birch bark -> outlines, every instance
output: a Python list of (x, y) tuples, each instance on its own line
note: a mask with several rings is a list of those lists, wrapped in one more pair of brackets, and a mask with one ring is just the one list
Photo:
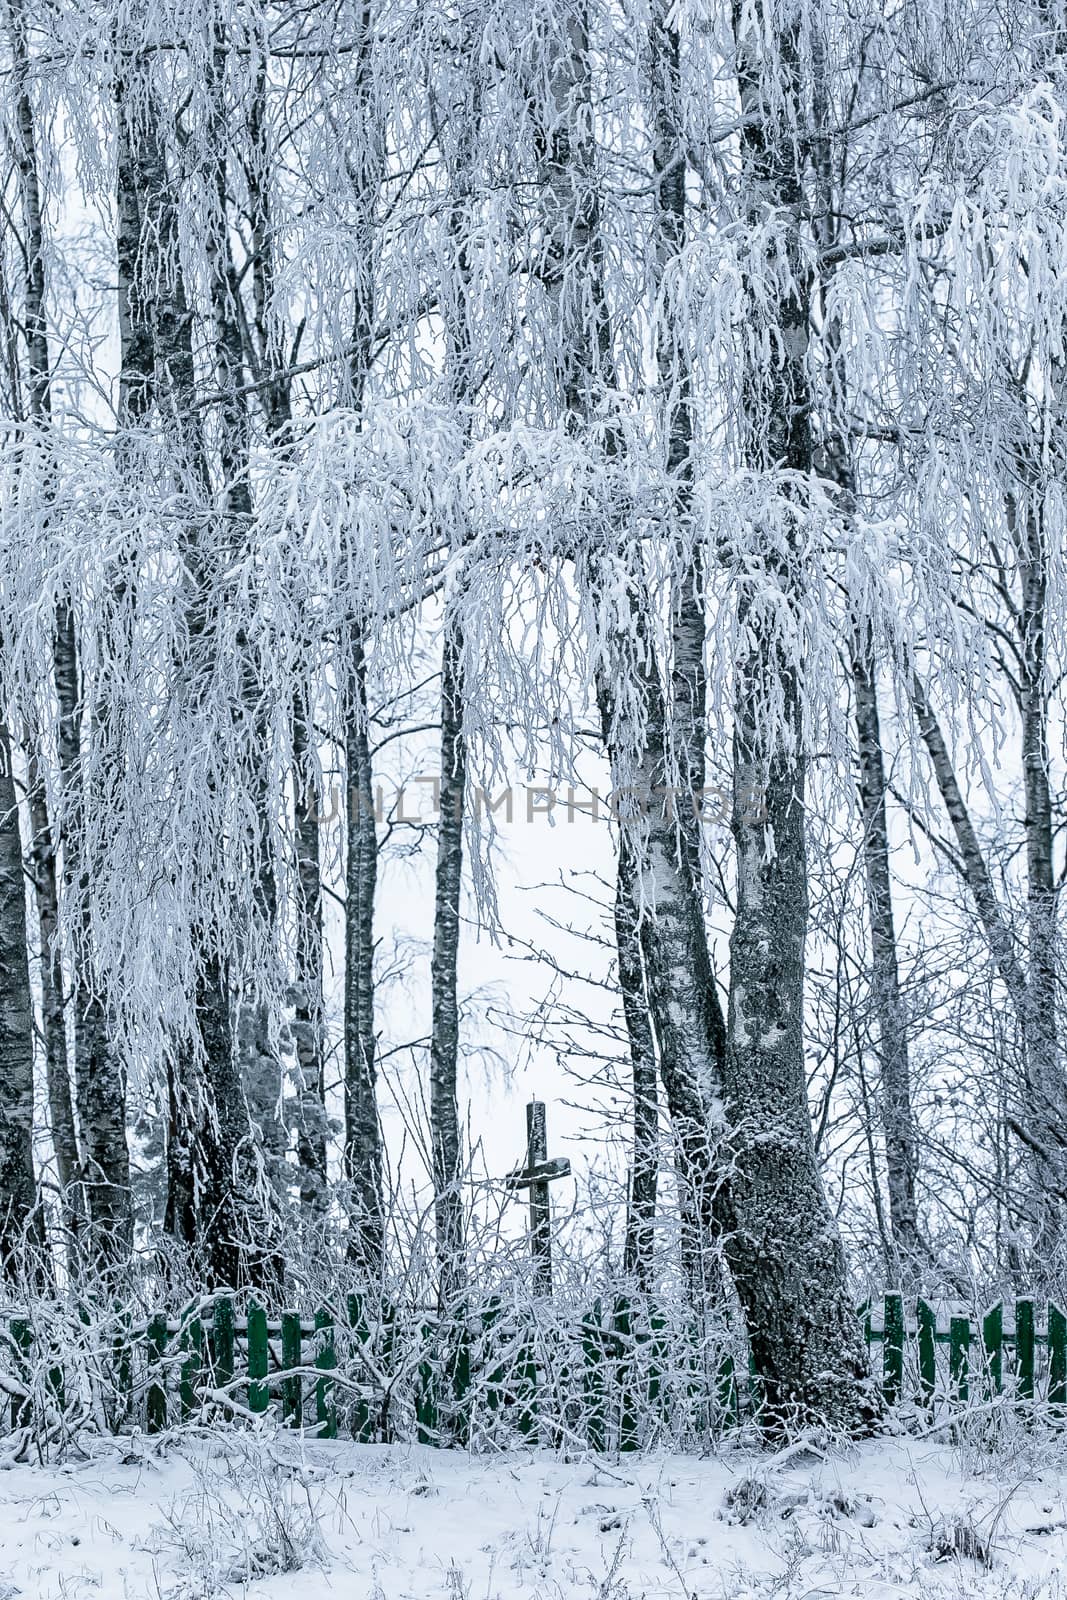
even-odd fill
[[(754, 1365), (770, 1426), (820, 1418), (851, 1432), (868, 1424), (877, 1410), (858, 1320), (850, 1300), (843, 1248), (819, 1178), (804, 1070), (803, 1008), (808, 894), (805, 828), (805, 765), (801, 666), (790, 658), (748, 582), (742, 579), (737, 613), (744, 643), (734, 666), (734, 796), (732, 822), (737, 864), (737, 904), (730, 950), (730, 987), (726, 1081), (733, 1156), (731, 1195), (734, 1225), (727, 1237), (727, 1258), (745, 1313)], [(811, 473), (810, 400), (807, 375), (810, 286), (799, 237), (804, 209), (802, 161), (801, 5), (783, 0), (769, 28), (757, 29), (749, 8), (734, 4), (733, 21), (740, 103), (742, 204), (753, 231), (772, 216), (789, 271), (766, 312), (777, 350), (768, 370), (750, 373), (743, 427), (745, 464), (763, 473), (786, 468), (802, 479)], [(784, 550), (781, 530), (770, 532), (760, 553), (761, 581), (776, 585), (787, 602), (799, 576), (786, 521)]]

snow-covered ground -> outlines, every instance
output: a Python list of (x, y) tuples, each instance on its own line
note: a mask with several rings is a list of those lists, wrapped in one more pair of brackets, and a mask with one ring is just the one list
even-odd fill
[(780, 1459), (727, 1449), (713, 1460), (678, 1456), (564, 1463), (544, 1453), (476, 1458), (418, 1447), (379, 1447), (232, 1436), (227, 1442), (184, 1439), (157, 1451), (146, 1442), (59, 1467), (16, 1466), (0, 1474), (0, 1598), (153, 1600), (245, 1595), (280, 1600), (336, 1595), (355, 1600), (651, 1600), (862, 1597), (947, 1596), (1034, 1600), (1067, 1595), (1067, 1453), (1052, 1465), (967, 1473), (958, 1452), (927, 1442), (894, 1438), (820, 1456), (810, 1451)]

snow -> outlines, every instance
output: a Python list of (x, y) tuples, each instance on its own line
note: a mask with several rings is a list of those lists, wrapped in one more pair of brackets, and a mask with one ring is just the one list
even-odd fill
[(252, 1434), (101, 1444), (95, 1458), (58, 1466), (15, 1466), (0, 1475), (0, 1599), (206, 1600), (213, 1595), (292, 1600), (333, 1594), (358, 1600), (680, 1600), (816, 1600), (840, 1595), (882, 1600), (905, 1596), (1042, 1600), (1067, 1594), (1067, 1452), (1049, 1466), (968, 1472), (959, 1453), (939, 1442), (892, 1438), (826, 1454), (804, 1449), (776, 1457), (727, 1448), (711, 1460), (679, 1455), (565, 1462), (544, 1452), (478, 1457), (414, 1446), (362, 1446)]

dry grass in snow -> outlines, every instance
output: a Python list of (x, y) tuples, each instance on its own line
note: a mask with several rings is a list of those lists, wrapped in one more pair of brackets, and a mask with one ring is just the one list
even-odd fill
[(1024, 1460), (990, 1462), (940, 1443), (891, 1438), (832, 1453), (800, 1448), (775, 1457), (728, 1449), (708, 1460), (677, 1456), (562, 1462), (545, 1453), (477, 1458), (430, 1449), (305, 1442), (275, 1433), (133, 1444), (59, 1467), (13, 1467), (0, 1475), (0, 1600), (196, 1600), (245, 1595), (261, 1600), (350, 1600), (736, 1600), (969, 1596), (1024, 1600), (1067, 1599), (1067, 1456), (1052, 1445)]

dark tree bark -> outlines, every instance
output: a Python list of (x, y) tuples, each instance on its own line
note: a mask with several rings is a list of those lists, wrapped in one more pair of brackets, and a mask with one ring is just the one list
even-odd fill
[[(150, 81), (144, 76), (134, 97), (126, 80), (117, 85), (119, 140), (118, 174), (120, 346), (120, 419), (128, 428), (146, 420), (154, 406), (173, 432), (174, 470), (187, 496), (205, 511), (179, 530), (189, 661), (177, 664), (184, 693), (198, 694), (198, 665), (213, 648), (207, 611), (214, 557), (200, 522), (213, 527), (211, 478), (196, 401), (193, 319), (180, 266), (177, 212), (159, 124), (160, 108)], [(236, 1061), (229, 977), (210, 928), (193, 929), (195, 1037), (177, 1042), (168, 1066), (167, 1231), (199, 1254), (213, 1283), (274, 1285), (279, 1275), (271, 1210), (264, 1197), (260, 1158)], [(157, 256), (167, 265), (167, 273), (156, 275)], [(128, 70), (146, 74), (145, 63), (135, 63)]]
[[(72, 1240), (82, 1229), (85, 1196), (72, 1187), (81, 1173), (69, 1072), (62, 967), (59, 951), (59, 867), (38, 755), (39, 729), (26, 727), (32, 838), (29, 863), (35, 892), (41, 948), (42, 1031), (51, 1126), (59, 1182), (64, 1194), (65, 1220)], [(47, 335), (44, 237), (34, 112), (29, 90), (30, 69), (23, 0), (8, 0), (7, 16), (16, 86), (17, 139), (13, 146), (18, 174), (25, 262), (23, 312), (29, 414), (38, 426), (46, 429), (51, 419), (51, 367)], [(57, 617), (56, 674), (62, 716), (69, 724), (76, 715), (71, 693), (76, 687), (75, 643), (69, 605), (62, 604)]]
[[(887, 1267), (893, 1280), (912, 1287), (926, 1253), (918, 1229), (916, 1194), (918, 1146), (912, 1110), (907, 1022), (901, 996), (893, 906), (886, 807), (887, 786), (877, 696), (877, 662), (869, 619), (854, 618), (850, 658), (863, 834), (862, 847), (871, 949), (871, 996), (881, 1069), (881, 1110), (889, 1202), (890, 1230), (884, 1229), (872, 1130), (867, 1128), (880, 1233), (886, 1245)], [(857, 504), (853, 441), (841, 419), (849, 413), (847, 371), (842, 352), (842, 330), (832, 291), (837, 265), (824, 266), (819, 275), (822, 351), (826, 366), (826, 405), (819, 419), (823, 475), (836, 486), (839, 504), (850, 524)], [(824, 260), (832, 259), (844, 206), (836, 192), (841, 161), (835, 166), (831, 115), (825, 77), (825, 42), (817, 29), (812, 40), (812, 104), (813, 230)]]
[(625, 1270), (634, 1273), (644, 1293), (652, 1287), (653, 1254), (659, 1166), (659, 1120), (657, 1062), (646, 993), (638, 911), (629, 895), (633, 879), (633, 868), (620, 846), (614, 913), (619, 982), (631, 1058), (633, 1106), (633, 1137), (624, 1253)]
[[(458, 972), (467, 775), (467, 743), (463, 725), (466, 699), (462, 608), (467, 580), (463, 574), (445, 597), (442, 637), (440, 772), (433, 951), (431, 965), (432, 1009), (430, 1063), (430, 1110), (439, 1296), (442, 1309), (454, 1303), (466, 1284), (464, 1201), (462, 1191), (463, 1153), (458, 1090), (460, 1039)], [(434, 125), (450, 175), (449, 236), (455, 270), (441, 287), (446, 337), (446, 382), (449, 399), (461, 420), (463, 440), (470, 442), (469, 410), (479, 377), (475, 370), (476, 332), (472, 318), (472, 267), (470, 252), (474, 174), (481, 115), (481, 82), (475, 69), (462, 103), (449, 103), (444, 120)], [(473, 42), (469, 34), (455, 46), (458, 58), (473, 58)], [(463, 544), (467, 531), (465, 525), (453, 531), (454, 543)]]
[(871, 942), (871, 983), (872, 1007), (878, 1031), (881, 1072), (881, 1112), (885, 1144), (892, 1246), (896, 1260), (888, 1264), (904, 1287), (911, 1287), (925, 1254), (919, 1232), (916, 1197), (918, 1145), (912, 1111), (907, 1019), (901, 997), (892, 893), (886, 807), (887, 786), (877, 696), (875, 659), (868, 625), (860, 624), (856, 629), (852, 655), (852, 673), (859, 770), (867, 908)]
[(261, 1161), (247, 1109), (230, 1023), (228, 988), (222, 963), (209, 953), (198, 978), (195, 1002), (200, 1024), (202, 1060), (188, 1052), (170, 1079), (169, 1111), (167, 1231), (188, 1247), (209, 1288), (252, 1286), (270, 1291), (281, 1285), (284, 1267), (273, 1245), (276, 1226), (269, 1201), (264, 1199)]
[[(343, 1172), (350, 1195), (348, 1256), (369, 1278), (380, 1277), (384, 1262), (383, 1157), (376, 1094), (376, 1058), (373, 915), (377, 882), (378, 843), (369, 738), (364, 619), (357, 615), (348, 618), (349, 676), (346, 713), (347, 835), (345, 938), (344, 1060), (345, 1064)], [(382, 137), (373, 100), (374, 7), (366, 0), (360, 14), (357, 44), (350, 57), (351, 75), (350, 125), (357, 156), (346, 162), (358, 205), (353, 231), (354, 284), (351, 351), (346, 367), (346, 400), (358, 413), (363, 409), (374, 344), (375, 312), (375, 209), (384, 171)]]
[(373, 923), (378, 853), (372, 767), (369, 740), (365, 658), (362, 637), (357, 633), (350, 648), (353, 670), (346, 733), (347, 796), (346, 931), (345, 997), (344, 1174), (350, 1193), (349, 1257), (369, 1278), (381, 1275), (384, 1241), (381, 1140), (376, 1098), (376, 1055)]
[(293, 717), (294, 740), (295, 842), (297, 864), (296, 991), (294, 1007), (294, 1033), (299, 1081), (297, 1156), (300, 1169), (300, 1194), (303, 1207), (316, 1213), (324, 1209), (327, 1197), (327, 1128), (323, 1039), (323, 953), (319, 810), (310, 754), (313, 729), (305, 690), (297, 693)]
[[(668, 704), (655, 654), (639, 546), (613, 555), (598, 543), (575, 552), (579, 584), (590, 597), (603, 629), (595, 687), (602, 734), (619, 803), (619, 893), (624, 906), (633, 908), (642, 957), (645, 988), (676, 1149), (683, 1208), (691, 1220), (698, 1217), (705, 1236), (715, 1233), (719, 1178), (714, 1146), (722, 1133), (722, 1070), (725, 1030), (714, 983), (692, 853), (680, 845), (676, 808), (669, 797), (674, 775), (668, 725)], [(548, 64), (549, 98), (537, 136), (545, 183), (546, 236), (541, 277), (561, 343), (560, 399), (567, 424), (578, 427), (612, 380), (610, 325), (604, 298), (595, 152), (590, 138), (588, 40), (578, 17), (572, 17)], [(623, 626), (604, 596), (617, 593), (616, 561), (621, 565), (631, 610)], [(632, 684), (640, 707), (620, 702), (616, 690), (622, 684)], [(594, 316), (589, 318), (584, 286), (591, 285)], [(686, 693), (692, 709), (694, 684), (686, 674)], [(616, 454), (620, 443), (609, 432), (608, 451)], [(632, 955), (620, 950), (620, 965)]]
[[(960, 865), (995, 965), (1015, 1013), (1022, 1042), (1023, 1076), (1026, 1104), (1011, 1125), (1028, 1152), (1033, 1192), (1030, 1207), (1034, 1229), (1033, 1271), (1043, 1277), (1054, 1254), (1063, 1226), (1063, 1210), (1067, 1195), (1063, 1173), (1067, 1128), (1058, 1058), (1055, 979), (1048, 980), (1048, 968), (1056, 973), (1056, 886), (1047, 873), (1052, 849), (1051, 831), (1045, 828), (1047, 775), (1043, 730), (1026, 729), (1029, 720), (1044, 722), (1025, 681), (1021, 697), (1024, 750), (1030, 744), (1031, 772), (1024, 772), (1028, 869), (1037, 875), (1032, 890), (1028, 879), (1029, 931), (1037, 937), (1030, 951), (1030, 975), (1024, 966), (1008, 916), (1000, 904), (990, 868), (958, 782), (946, 740), (921, 680), (915, 674), (911, 681), (911, 703), (956, 840)], [(1049, 1011), (1038, 1015), (1039, 998)], [(1035, 967), (1044, 968), (1034, 986)]]
[[(698, 1259), (704, 1242), (717, 1235), (722, 1198), (720, 1166), (716, 1148), (723, 1135), (722, 1075), (725, 1029), (714, 982), (700, 897), (688, 859), (680, 847), (673, 805), (658, 798), (669, 784), (670, 765), (665, 700), (648, 645), (647, 604), (640, 575), (631, 578), (633, 638), (610, 640), (606, 654), (613, 667), (611, 683), (603, 671), (596, 682), (602, 732), (617, 792), (634, 796), (619, 802), (620, 839), (617, 894), (636, 923), (646, 993), (675, 1146), (684, 1218), (699, 1224), (702, 1238), (685, 1238), (682, 1246), (690, 1262)], [(630, 752), (632, 734), (625, 728), (612, 685), (625, 673), (638, 674), (643, 702), (640, 758), (635, 765)], [(595, 594), (603, 586), (595, 569), (588, 580)], [(633, 952), (620, 948), (620, 969)]]
[[(804, 804), (805, 782), (800, 670), (768, 627), (747, 585), (738, 596), (739, 623), (747, 640), (735, 665), (733, 830), (737, 862), (737, 906), (732, 938), (726, 1082), (734, 1162), (730, 1186), (734, 1226), (727, 1238), (727, 1258), (744, 1311), (766, 1419), (772, 1427), (822, 1419), (849, 1431), (867, 1426), (876, 1410), (865, 1348), (849, 1293), (843, 1249), (819, 1177), (806, 1092), (803, 1033), (807, 877)], [(792, 279), (767, 312), (779, 348), (771, 369), (754, 374), (746, 392), (745, 455), (748, 466), (764, 471), (785, 467), (804, 477), (812, 468), (807, 373), (809, 286), (799, 244), (803, 211), (799, 10), (786, 5), (771, 42), (734, 6), (734, 31), (742, 121), (740, 182), (754, 228), (770, 210), (779, 215), (779, 247), (788, 253)], [(762, 581), (777, 584), (786, 602), (797, 579), (793, 552), (767, 540)]]
[[(295, 969), (293, 1037), (298, 1074), (296, 1127), (301, 1206), (310, 1216), (318, 1216), (326, 1209), (328, 1175), (325, 1088), (320, 810), (314, 758), (315, 733), (311, 687), (301, 683), (293, 693), (292, 730), (296, 888)], [(247, 125), (252, 156), (245, 166), (252, 225), (252, 318), (258, 366), (265, 377), (259, 390), (267, 434), (276, 451), (287, 454), (291, 443), (292, 407), (291, 382), (271, 330), (271, 311), (276, 285), (276, 240), (269, 180), (271, 157), (267, 126), (267, 75), (265, 61), (259, 62)]]
[(33, 1005), (29, 969), (23, 859), (9, 738), (6, 725), (0, 724), (0, 1272), (15, 1278), (24, 1262), (24, 1244), (39, 1241), (40, 1229), (33, 1158)]
[[(91, 909), (92, 869), (86, 858), (83, 826), (86, 801), (81, 770), (81, 710), (77, 629), (73, 601), (65, 595), (57, 605), (53, 646), (55, 683), (59, 711), (58, 744), (63, 819), (64, 897), (71, 908), (73, 984), (71, 993), (76, 1093), (83, 1140), (83, 1175), (96, 1259), (125, 1259), (132, 1243), (132, 1217), (125, 1126), (125, 1071), (112, 1042), (100, 975), (94, 971)], [(8, 26), (17, 85), (17, 164), (25, 245), (24, 320), (30, 412), (37, 425), (46, 429), (51, 417), (51, 376), (45, 303), (46, 287), (43, 223), (34, 114), (29, 92), (30, 69), (23, 0), (8, 0)], [(43, 952), (45, 1050), (57, 1113), (64, 1115), (58, 1058), (67, 1051), (61, 995), (55, 988), (55, 949)], [(58, 870), (51, 829), (34, 832), (34, 872), (41, 928), (48, 924), (58, 897)], [(55, 1128), (57, 1140), (69, 1145), (70, 1128)]]
[(1048, 554), (1040, 509), (1014, 506), (1011, 521), (1020, 547), (1021, 605), (1018, 615), (1021, 665), (1018, 698), (1022, 727), (1022, 755), (1027, 878), (1027, 928), (1028, 974), (1024, 1028), (1029, 1106), (1023, 1112), (1041, 1149), (1039, 1158), (1037, 1216), (1033, 1255), (1042, 1268), (1062, 1251), (1067, 1191), (1067, 1096), (1059, 1042), (1060, 956), (1058, 922), (1058, 893), (1054, 857), (1054, 829), (1048, 742), (1049, 690), (1047, 670)]
[(71, 1242), (75, 1244), (85, 1228), (85, 1202), (80, 1183), (81, 1166), (67, 1053), (62, 965), (59, 950), (59, 911), (56, 857), (37, 751), (38, 738), (33, 730), (27, 730), (25, 743), (28, 754), (28, 800), (32, 835), (28, 863), (36, 900), (41, 950), (42, 1041), (52, 1141), (56, 1157), (58, 1181), (63, 1192), (64, 1220)]
[[(219, 505), (227, 537), (235, 550), (245, 548), (253, 511), (250, 477), (251, 418), (243, 388), (246, 372), (240, 281), (230, 240), (229, 132), (224, 96), (228, 40), (222, 20), (215, 19), (207, 87), (210, 116), (210, 153), (204, 177), (211, 196), (214, 215), (205, 232), (218, 419), (217, 438), (221, 479)], [(235, 1044), (246, 1101), (276, 1187), (284, 1193), (288, 1133), (282, 1113), (283, 1100), (280, 1059), (272, 1039), (270, 1012), (253, 981), (236, 1008)], [(268, 770), (270, 735), (261, 695), (259, 666), (249, 640), (239, 639), (242, 702), (257, 760), (257, 837), (251, 842), (252, 870), (255, 875), (255, 913), (268, 935), (277, 929), (277, 895), (269, 819), (271, 802)], [(256, 81), (264, 94), (262, 71)], [(252, 39), (240, 43), (251, 50)]]
[[(681, 844), (699, 894), (703, 900), (703, 869), (701, 859), (701, 819), (706, 770), (705, 553), (701, 542), (691, 536), (694, 430), (691, 361), (685, 333), (678, 325), (680, 310), (672, 293), (667, 293), (657, 341), (659, 376), (665, 395), (666, 462), (674, 493), (672, 536), (678, 541), (682, 557), (673, 585), (671, 617), (672, 650), (671, 723), (678, 786), (677, 809)], [(667, 6), (656, 5), (651, 22), (654, 145), (653, 166), (657, 204), (657, 250), (661, 280), (684, 251), (687, 236), (686, 185), (689, 170), (681, 111), (680, 38)]]
[(431, 967), (432, 1008), (430, 1096), (439, 1292), (442, 1308), (450, 1305), (465, 1282), (461, 1131), (458, 1108), (457, 1077), (459, 1049), (459, 1014), (457, 979), (463, 861), (463, 836), (467, 756), (463, 722), (463, 634), (456, 610), (447, 603), (442, 660), (440, 796), (436, 874), (434, 940)]

